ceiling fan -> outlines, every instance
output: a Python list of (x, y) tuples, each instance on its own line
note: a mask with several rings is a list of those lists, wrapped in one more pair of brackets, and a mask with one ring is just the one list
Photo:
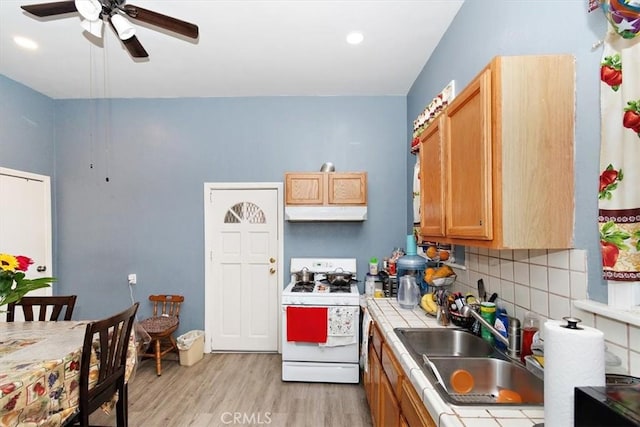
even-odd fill
[(127, 0), (67, 0), (53, 2), (20, 6), (23, 10), (38, 17), (46, 17), (76, 12), (80, 13), (82, 28), (97, 37), (101, 37), (104, 20), (110, 24), (131, 56), (135, 58), (145, 58), (149, 56), (144, 48), (135, 35), (135, 29), (124, 16), (197, 40), (199, 31), (197, 25), (133, 5), (125, 4)]

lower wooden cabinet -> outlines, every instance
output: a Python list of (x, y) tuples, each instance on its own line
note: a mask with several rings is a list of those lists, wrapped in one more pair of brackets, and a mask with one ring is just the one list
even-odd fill
[(370, 408), (373, 427), (435, 427), (436, 425), (409, 380), (405, 377), (401, 366), (384, 340), (382, 333), (375, 324), (370, 329), (372, 334), (369, 340), (368, 359), (368, 368), (364, 375), (363, 381), (365, 392)]
[(379, 413), (379, 418), (381, 422), (380, 427), (396, 427), (400, 425), (400, 406), (397, 399), (391, 384), (387, 377), (382, 369), (381, 373), (380, 390)]
[(377, 355), (373, 350), (373, 346), (372, 345), (368, 352), (369, 362), (369, 366), (368, 366), (370, 378), (370, 398), (369, 403), (373, 427), (382, 426), (380, 415), (380, 390), (381, 364)]
[(401, 384), (401, 395), (400, 397), (401, 411), (406, 421), (406, 425), (413, 427), (423, 426), (424, 427), (437, 427), (436, 424), (424, 406), (423, 402), (416, 392), (411, 383), (407, 381), (403, 381)]

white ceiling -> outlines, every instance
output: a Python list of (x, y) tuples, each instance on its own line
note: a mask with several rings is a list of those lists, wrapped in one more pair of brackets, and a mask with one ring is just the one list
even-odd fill
[[(75, 13), (40, 20), (20, 9), (20, 5), (44, 3), (53, 0), (0, 0), (0, 73), (54, 99), (108, 97), (116, 98), (180, 97), (391, 95), (405, 95), (445, 32), (464, 0), (344, 0), (336, 1), (296, 0), (282, 1), (260, 0), (130, 0), (126, 2), (199, 25), (200, 35), (196, 42), (131, 20), (137, 31), (136, 36), (150, 55), (147, 60), (133, 60), (110, 28), (105, 27), (103, 40), (94, 39), (82, 32), (79, 15)], [(32, 38), (40, 48), (32, 52), (19, 47), (12, 40), (17, 35)], [(364, 33), (364, 42), (356, 47), (345, 43), (346, 34), (355, 30)]]

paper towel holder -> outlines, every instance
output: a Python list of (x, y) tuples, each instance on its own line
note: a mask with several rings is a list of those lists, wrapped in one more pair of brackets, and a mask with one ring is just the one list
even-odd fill
[(568, 329), (572, 329), (581, 330), (584, 328), (578, 326), (578, 323), (582, 322), (582, 320), (576, 317), (567, 316), (562, 318), (567, 322), (567, 325), (566, 325), (561, 326)]

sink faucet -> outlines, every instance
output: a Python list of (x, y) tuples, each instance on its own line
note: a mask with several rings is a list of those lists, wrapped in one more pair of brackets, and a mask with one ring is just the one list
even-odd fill
[(509, 317), (509, 330), (506, 338), (492, 325), (473, 309), (468, 305), (464, 305), (461, 310), (461, 314), (466, 317), (472, 316), (482, 325), (499, 341), (506, 346), (506, 353), (508, 357), (518, 360), (520, 359), (520, 342), (521, 336), (519, 319), (513, 317)]

